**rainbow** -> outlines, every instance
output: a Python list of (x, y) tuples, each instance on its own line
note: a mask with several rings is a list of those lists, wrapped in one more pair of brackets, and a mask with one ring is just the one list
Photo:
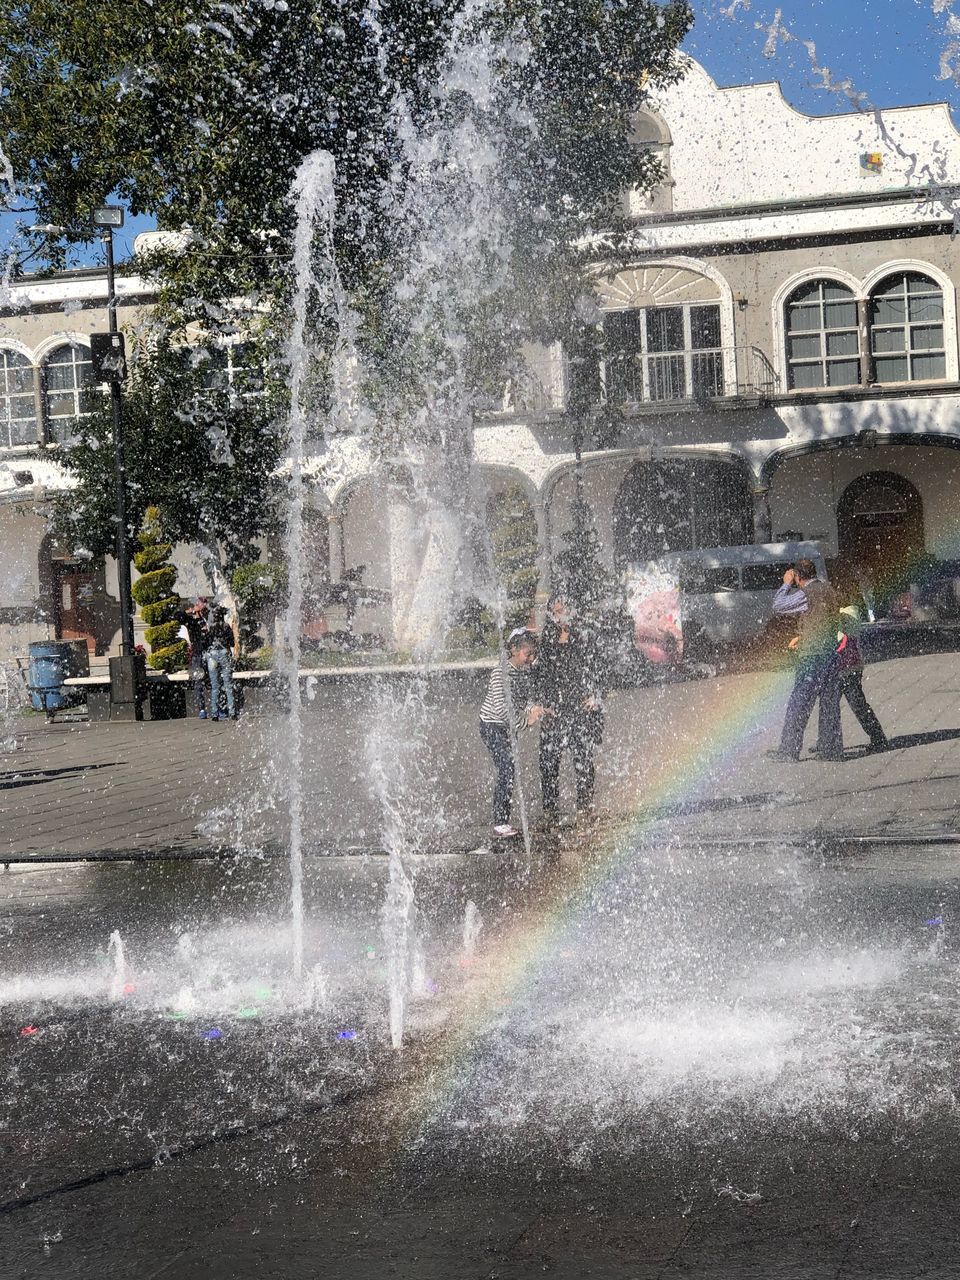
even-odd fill
[(452, 1007), (448, 1031), (434, 1045), (427, 1071), (410, 1087), (400, 1108), (405, 1114), (406, 1137), (415, 1144), (468, 1073), (476, 1045), (532, 980), (538, 968), (559, 950), (576, 921), (582, 918), (594, 892), (619, 874), (651, 827), (681, 806), (694, 800), (705, 783), (716, 781), (718, 771), (731, 776), (745, 756), (753, 754), (782, 714), (794, 672), (768, 670), (696, 686), (698, 693), (707, 688), (707, 696), (697, 700), (695, 717), (689, 714), (670, 743), (671, 753), (663, 752), (631, 780), (635, 793), (630, 801), (630, 816), (584, 854), (576, 869), (562, 869), (534, 887), (527, 904), (473, 970)]

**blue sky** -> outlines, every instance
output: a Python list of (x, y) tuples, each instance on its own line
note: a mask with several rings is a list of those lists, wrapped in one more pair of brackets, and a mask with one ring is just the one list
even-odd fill
[[(940, 59), (951, 38), (945, 33), (950, 10), (934, 15), (934, 0), (779, 0), (778, 4), (764, 0), (738, 0), (692, 0), (698, 21), (685, 46), (721, 85), (779, 79), (790, 103), (811, 115), (851, 109), (844, 99), (814, 86), (816, 80), (806, 48), (799, 41), (814, 41), (819, 65), (829, 67), (835, 81), (849, 79), (880, 108), (943, 100), (960, 107), (960, 92), (951, 80), (939, 80)], [(764, 57), (767, 33), (779, 8), (783, 25), (797, 40), (779, 40), (773, 57)], [(947, 0), (955, 5), (960, 20), (960, 0)]]
[[(829, 68), (833, 82), (848, 80), (876, 106), (887, 107), (944, 100), (955, 108), (955, 120), (960, 124), (960, 88), (950, 79), (938, 79), (941, 57), (952, 39), (946, 32), (950, 4), (956, 5), (960, 30), (960, 0), (938, 0), (945, 10), (935, 15), (933, 0), (779, 0), (779, 5), (761, 0), (693, 0), (698, 21), (685, 46), (721, 85), (779, 79), (788, 102), (809, 114), (825, 114), (852, 109), (846, 96), (819, 88), (804, 41), (814, 41), (818, 66)], [(139, 219), (117, 236), (117, 257), (122, 260), (132, 250), (133, 234), (150, 226), (149, 220)], [(764, 52), (778, 8), (782, 25), (795, 39), (779, 36), (771, 57)], [(97, 245), (83, 255), (87, 264), (103, 260)], [(10, 235), (13, 220), (9, 215), (0, 215), (0, 229)], [(960, 49), (952, 65), (960, 66)], [(960, 45), (960, 33), (952, 38)]]

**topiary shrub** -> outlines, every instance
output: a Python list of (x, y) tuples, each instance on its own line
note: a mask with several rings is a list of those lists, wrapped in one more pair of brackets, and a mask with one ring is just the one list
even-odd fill
[(186, 666), (187, 643), (178, 637), (180, 626), (174, 616), (180, 606), (179, 597), (172, 593), (177, 574), (176, 567), (168, 563), (173, 544), (164, 541), (159, 509), (150, 506), (145, 513), (143, 526), (138, 536), (141, 548), (134, 556), (134, 564), (141, 576), (132, 586), (132, 594), (146, 625), (145, 638), (151, 649), (148, 662), (152, 669), (169, 672)]
[(533, 612), (539, 580), (538, 559), (539, 548), (537, 523), (531, 502), (521, 484), (515, 484), (491, 497), (487, 505), (487, 518), (496, 573), (505, 599), (505, 623), (510, 629), (527, 625)]

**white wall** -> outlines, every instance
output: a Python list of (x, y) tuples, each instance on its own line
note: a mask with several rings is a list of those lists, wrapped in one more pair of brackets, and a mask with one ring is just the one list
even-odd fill
[[(955, 181), (960, 168), (960, 138), (945, 103), (883, 110), (880, 118), (868, 111), (818, 117), (806, 116), (786, 103), (777, 82), (720, 88), (692, 58), (688, 73), (681, 81), (665, 90), (655, 104), (671, 131), (670, 167), (673, 180), (673, 209), (679, 211), (839, 195), (856, 195)], [(883, 171), (874, 174), (861, 167), (860, 156), (868, 151), (882, 153)]]
[(914, 484), (922, 498), (926, 549), (942, 558), (960, 558), (960, 450), (943, 447), (881, 445), (872, 449), (847, 449), (803, 456), (786, 461), (774, 475), (769, 494), (774, 537), (786, 530), (794, 530), (809, 538), (824, 538), (830, 555), (837, 554), (836, 506), (845, 489), (856, 477), (872, 471), (892, 471)]

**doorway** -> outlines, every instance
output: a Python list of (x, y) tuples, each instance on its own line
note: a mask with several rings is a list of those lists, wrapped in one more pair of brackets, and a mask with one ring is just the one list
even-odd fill
[(920, 494), (911, 483), (894, 472), (876, 471), (858, 477), (843, 492), (837, 507), (838, 549), (843, 570), (855, 581), (868, 577), (883, 594), (898, 589), (909, 573), (910, 567), (923, 553), (925, 545), (923, 508)]
[(96, 584), (96, 573), (88, 568), (74, 563), (54, 562), (55, 581), (56, 633), (58, 640), (85, 640), (89, 653), (94, 654), (96, 646), (96, 621), (95, 616)]

